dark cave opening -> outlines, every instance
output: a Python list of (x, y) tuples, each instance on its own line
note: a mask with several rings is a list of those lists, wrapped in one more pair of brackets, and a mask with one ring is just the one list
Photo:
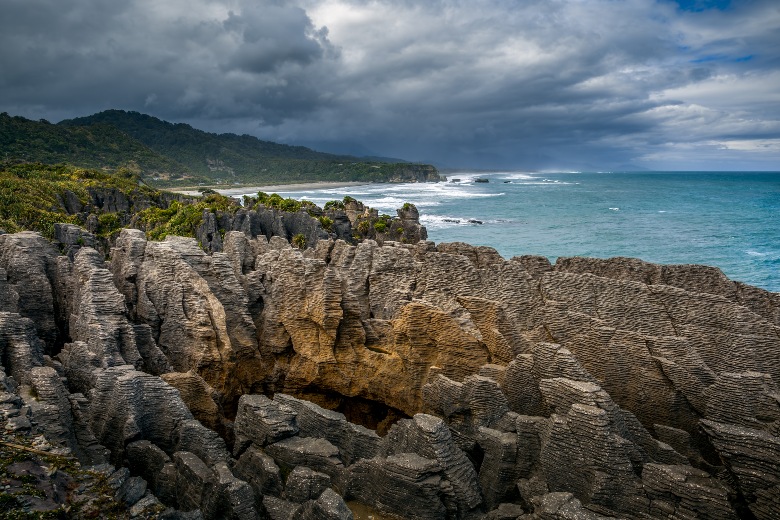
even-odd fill
[(384, 436), (393, 424), (410, 416), (399, 410), (381, 402), (359, 397), (351, 397), (327, 390), (308, 388), (299, 392), (289, 392), (295, 397), (309, 401), (323, 407), (343, 414), (349, 422), (360, 425), (377, 432), (379, 436)]

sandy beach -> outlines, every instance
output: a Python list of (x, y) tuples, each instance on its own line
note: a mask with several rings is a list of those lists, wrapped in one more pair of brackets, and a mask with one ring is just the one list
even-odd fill
[[(282, 184), (259, 186), (248, 186), (224, 188), (211, 188), (219, 193), (228, 196), (234, 196), (262, 191), (268, 193), (303, 191), (307, 191), (319, 189), (342, 188), (358, 186), (367, 184), (368, 183), (359, 181), (341, 182), (324, 182), (294, 183), (296, 184)], [(187, 188), (171, 189), (171, 191), (188, 195), (201, 195), (197, 188)]]

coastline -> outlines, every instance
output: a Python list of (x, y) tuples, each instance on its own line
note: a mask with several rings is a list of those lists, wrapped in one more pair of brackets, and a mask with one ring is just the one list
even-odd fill
[[(319, 181), (315, 182), (285, 184), (281, 184), (250, 186), (235, 187), (220, 189), (213, 187), (208, 187), (223, 195), (230, 196), (234, 196), (261, 191), (268, 193), (283, 192), (308, 191), (312, 190), (334, 188), (344, 188), (371, 184), (363, 181), (346, 181), (342, 182), (330, 181)], [(198, 190), (204, 188), (187, 187), (168, 190), (172, 192), (196, 196), (202, 194)]]

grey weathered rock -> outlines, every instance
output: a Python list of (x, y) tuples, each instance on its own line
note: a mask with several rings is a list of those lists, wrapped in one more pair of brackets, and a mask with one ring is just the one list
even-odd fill
[(331, 480), (329, 476), (323, 473), (320, 473), (303, 466), (296, 466), (290, 473), (287, 478), (285, 489), (285, 497), (289, 500), (294, 502), (301, 503), (311, 500), (316, 500), (322, 493), (326, 489), (330, 486)]
[(483, 517), (483, 520), (515, 520), (524, 515), (525, 512), (521, 505), (510, 503), (502, 503)]
[(163, 504), (159, 501), (157, 497), (147, 491), (148, 492), (129, 509), (130, 518), (142, 518), (147, 517), (164, 508)]
[(56, 371), (49, 367), (37, 367), (31, 369), (29, 375), (29, 381), (33, 391), (31, 398), (26, 401), (30, 407), (38, 426), (45, 433), (47, 441), (56, 446), (67, 448), (76, 455), (81, 462), (89, 465), (105, 463), (109, 454), (104, 447), (100, 446), (80, 414), (74, 414), (74, 408), (78, 407), (77, 400), (72, 399)]
[(780, 486), (780, 437), (763, 430), (748, 428), (741, 426), (725, 424), (702, 419), (701, 425), (717, 451), (720, 458), (733, 476), (752, 513), (761, 520), (775, 518), (780, 514), (779, 503), (776, 497)]
[(176, 426), (172, 434), (172, 440), (176, 451), (187, 451), (195, 454), (209, 466), (213, 466), (219, 463), (225, 463), (229, 460), (229, 456), (225, 442), (217, 433), (205, 427), (198, 421), (194, 419), (182, 419)]
[(344, 478), (344, 466), (339, 457), (339, 450), (325, 439), (294, 437), (289, 437), (266, 447), (264, 451), (270, 455), (283, 471), (290, 471), (297, 466), (305, 466), (330, 476), (334, 483), (340, 483)]
[(642, 479), (645, 492), (650, 499), (650, 515), (658, 518), (671, 517), (713, 519), (737, 519), (730, 503), (732, 491), (705, 472), (688, 466), (647, 464), (643, 466)]
[(19, 296), (17, 292), (8, 284), (7, 273), (5, 269), (0, 268), (0, 312), (18, 313), (18, 302)]
[(75, 258), (71, 275), (69, 306), (69, 334), (77, 344), (71, 344), (61, 357), (66, 373), (80, 392), (86, 394), (94, 384), (95, 368), (105, 368), (124, 365), (132, 365), (138, 369), (143, 365), (143, 359), (137, 348), (134, 328), (127, 319), (126, 310), (123, 299), (112, 283), (112, 275), (106, 267), (102, 258), (94, 249), (84, 247), (80, 250)]
[(759, 290), (741, 283), (731, 281), (717, 268), (700, 265), (659, 265), (632, 258), (617, 257), (604, 260), (600, 259), (576, 257), (562, 258), (556, 260), (555, 270), (560, 271), (595, 274), (607, 278), (638, 281), (650, 285), (667, 285), (684, 289), (690, 292), (720, 295), (749, 308), (780, 326), (780, 301), (771, 293)]
[(128, 444), (126, 451), (130, 469), (134, 474), (139, 475), (146, 480), (151, 491), (166, 504), (175, 504), (175, 470), (169, 456), (153, 443), (147, 440), (143, 440)]
[(179, 508), (185, 511), (189, 511), (199, 509), (203, 510), (205, 517), (209, 517), (216, 505), (214, 501), (217, 488), (217, 478), (213, 471), (197, 457), (193, 454), (186, 452), (176, 452), (173, 457), (176, 470), (176, 500)]
[(516, 433), (506, 433), (480, 426), (479, 446), (484, 450), (484, 456), (479, 472), (479, 482), (487, 509), (492, 510), (502, 503), (516, 498), (516, 483), (523, 474), (522, 468), (518, 463), (518, 437)]
[(226, 400), (235, 399), (268, 371), (258, 351), (256, 327), (248, 313), (248, 301), (242, 286), (233, 270), (230, 258), (222, 252), (207, 256), (193, 240), (170, 236), (163, 242), (147, 242), (143, 234), (129, 230), (122, 230), (112, 261), (114, 277), (134, 319), (151, 327), (153, 337), (175, 371), (185, 373), (191, 370), (201, 376), (207, 384)]
[(269, 495), (263, 498), (263, 505), (270, 520), (291, 520), (297, 518), (302, 505)]
[(39, 337), (47, 346), (52, 347), (60, 336), (56, 322), (61, 315), (55, 307), (54, 285), (58, 283), (56, 275), (56, 258), (59, 253), (53, 245), (36, 232), (21, 232), (21, 233), (0, 235), (0, 267), (5, 271), (6, 279), (4, 286), (16, 295), (8, 297), (15, 301), (18, 313), (32, 321)]
[(452, 494), (448, 497), (456, 508), (458, 517), (463, 518), (471, 511), (481, 506), (482, 500), (477, 473), (463, 451), (457, 447), (448, 428), (442, 419), (424, 414), (416, 414), (413, 419), (400, 421), (391, 428), (383, 442), (382, 454), (386, 456), (405, 453), (415, 453), (420, 456), (436, 461), (440, 466), (443, 476), (452, 488)]
[(342, 497), (330, 489), (326, 489), (318, 498), (307, 503), (297, 513), (302, 520), (353, 520), (353, 515), (351, 511), (347, 506)]
[(245, 482), (235, 477), (230, 470), (226, 463), (221, 462), (214, 465), (217, 477), (217, 498), (219, 505), (213, 516), (218, 518), (225, 516), (232, 519), (239, 520), (252, 520), (259, 517), (258, 509), (259, 502), (256, 498), (250, 486)]
[[(19, 431), (46, 430), (55, 444), (67, 444), (74, 453), (97, 441), (106, 444), (117, 465), (138, 452), (137, 472), (167, 506), (176, 502), (177, 474), (190, 470), (169, 459), (175, 452), (189, 452), (206, 468), (204, 480), (230, 496), (220, 506), (245, 515), (265, 493), (284, 494), (280, 476), (303, 466), (328, 475), (335, 489), (349, 497), (348, 483), (389, 512), (407, 511), (399, 490), (414, 490), (416, 504), (433, 515), (467, 516), (509, 501), (540, 502), (533, 515), (590, 514), (581, 507), (603, 514), (688, 515), (693, 508), (725, 516), (730, 510), (720, 491), (734, 485), (735, 501), (761, 519), (777, 515), (776, 439), (780, 432), (777, 384), (780, 374), (777, 296), (728, 281), (714, 269), (685, 266), (656, 266), (626, 259), (599, 260), (561, 259), (554, 268), (538, 256), (503, 260), (494, 250), (461, 244), (364, 242), (356, 246), (325, 240), (314, 223), (316, 244), (302, 253), (281, 237), (294, 231), (306, 234), (314, 219), (304, 214), (279, 220), (272, 209), (204, 219), (215, 254), (206, 255), (192, 238), (149, 243), (141, 231), (124, 230), (119, 238), (108, 271), (102, 255), (78, 241), (83, 231), (60, 227), (62, 242), (80, 246), (70, 259), (32, 232), (0, 236), (0, 359), (6, 372), (25, 388), (46, 395), (27, 407), (12, 398), (2, 398), (3, 425)], [(442, 417), (399, 421), (385, 439), (301, 397), (341, 410), (353, 419), (365, 411), (367, 425), (387, 427), (399, 416), (425, 411)], [(123, 208), (123, 201), (99, 192), (89, 204)], [(215, 431), (236, 443), (233, 461)], [(412, 452), (434, 464), (395, 460)], [(301, 514), (321, 511), (311, 495)], [(391, 488), (359, 481), (368, 474)], [(275, 393), (274, 399), (242, 394)], [(409, 208), (400, 220), (414, 221)], [(234, 225), (239, 231), (220, 235)]]
[(179, 423), (193, 418), (174, 388), (163, 382), (160, 378), (136, 371), (129, 366), (106, 368), (97, 377), (91, 397), (89, 425), (99, 442), (111, 450), (113, 461), (118, 462), (123, 459), (125, 447), (128, 443), (138, 440), (149, 440), (168, 453), (173, 453), (175, 447), (174, 432)]
[(296, 411), (295, 421), (300, 436), (307, 437), (324, 438), (336, 446), (345, 465), (349, 465), (362, 458), (371, 458), (377, 455), (380, 448), (380, 437), (373, 431), (361, 426), (348, 422), (343, 414), (323, 408), (312, 402), (298, 399), (284, 394), (276, 394), (274, 400), (284, 406)]
[(538, 497), (533, 500), (534, 508), (534, 513), (525, 517), (520, 517), (526, 520), (599, 520), (613, 517), (607, 517), (603, 516), (584, 508), (578, 499), (574, 497), (571, 493), (558, 492), (551, 493)]
[(263, 395), (247, 395), (242, 396), (239, 400), (238, 409), (235, 422), (235, 431), (236, 441), (234, 450), (237, 455), (251, 442), (260, 447), (268, 445), (298, 433), (299, 429), (296, 423), (296, 411), (277, 399), (273, 400)]
[(59, 243), (64, 250), (65, 254), (72, 260), (82, 247), (87, 247), (97, 249), (98, 246), (95, 235), (78, 226), (72, 224), (54, 223), (54, 240)]
[(637, 454), (633, 445), (613, 431), (607, 412), (595, 406), (578, 404), (572, 404), (565, 415), (553, 415), (549, 432), (543, 440), (540, 459), (541, 469), (551, 492), (571, 492), (584, 503), (599, 506), (610, 511), (630, 511), (646, 509), (648, 505), (643, 493), (641, 483), (633, 469)]
[(117, 491), (116, 495), (117, 499), (124, 503), (128, 506), (132, 506), (138, 502), (143, 497), (146, 492), (147, 484), (143, 478), (137, 476), (128, 478)]
[(260, 498), (267, 495), (281, 496), (283, 489), (283, 483), (280, 469), (271, 457), (256, 447), (253, 446), (244, 451), (236, 462), (233, 468), (234, 474), (248, 483), (253, 489), (257, 498)]
[(42, 366), (44, 361), (43, 356), (45, 347), (37, 334), (33, 321), (16, 313), (0, 312), (0, 363), (7, 371), (9, 376), (13, 377), (17, 383), (28, 383), (32, 368)]
[(174, 454), (173, 459), (176, 470), (176, 499), (179, 508), (185, 511), (200, 510), (206, 519), (226, 518), (240, 520), (248, 520), (258, 518), (257, 502), (251, 489), (247, 483), (234, 477), (225, 463), (218, 463), (211, 468), (192, 453), (182, 451)]
[(443, 520), (449, 516), (444, 496), (446, 489), (442, 482), (441, 468), (437, 462), (412, 453), (405, 453), (390, 456), (386, 458), (363, 459), (351, 466), (351, 477), (348, 494), (382, 512), (397, 515), (410, 520)]
[(765, 430), (780, 436), (780, 392), (778, 386), (769, 374), (756, 372), (734, 373), (720, 373), (715, 383), (706, 388), (703, 392), (706, 407), (703, 414), (708, 420)]

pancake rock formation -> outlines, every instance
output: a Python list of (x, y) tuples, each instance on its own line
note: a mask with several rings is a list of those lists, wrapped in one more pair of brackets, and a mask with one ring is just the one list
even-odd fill
[(141, 230), (123, 229), (107, 261), (89, 245), (90, 232), (70, 229), (68, 235), (84, 237), (77, 248), (60, 248), (32, 232), (0, 235), (0, 421), (6, 436), (44, 436), (47, 447), (107, 473), (117, 496), (128, 506), (128, 517), (192, 518), (347, 519), (366, 509), (377, 518), (428, 519), (691, 519), (780, 518), (780, 295), (728, 280), (719, 270), (702, 266), (660, 266), (633, 259), (561, 258), (553, 266), (543, 257), (502, 258), (493, 249), (462, 244), (347, 242), (323, 237), (304, 250), (290, 245), (287, 237), (230, 230), (221, 238), (221, 250), (205, 253), (193, 239), (170, 236), (161, 242), (148, 241)]

